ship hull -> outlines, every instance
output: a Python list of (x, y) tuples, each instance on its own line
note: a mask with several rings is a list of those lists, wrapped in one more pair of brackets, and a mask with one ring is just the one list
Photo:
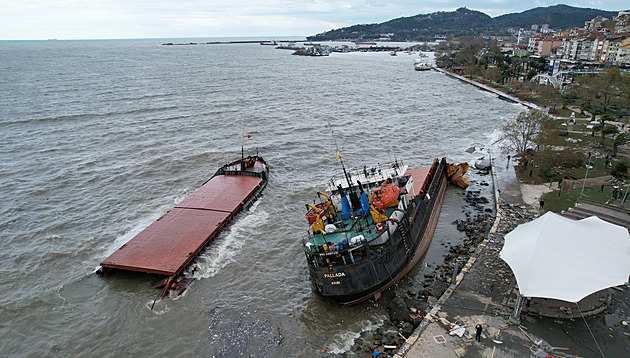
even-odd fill
[(309, 273), (313, 289), (325, 297), (331, 297), (347, 305), (355, 304), (372, 298), (378, 299), (381, 293), (396, 283), (410, 271), (422, 258), (430, 245), (439, 217), (447, 186), (446, 172), (444, 168), (445, 164), (444, 159), (433, 176), (428, 191), (428, 195), (423, 198), (416, 196), (405, 212), (404, 220), (410, 225), (402, 225), (390, 236), (391, 244), (385, 250), (381, 250), (377, 247), (371, 247), (367, 250), (365, 259), (357, 263), (343, 266), (319, 267), (309, 263)]

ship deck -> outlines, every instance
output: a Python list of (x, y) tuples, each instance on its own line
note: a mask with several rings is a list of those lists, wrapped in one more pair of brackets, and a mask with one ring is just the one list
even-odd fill
[[(372, 217), (369, 215), (360, 221), (361, 230), (354, 228), (350, 229), (353, 224), (353, 220), (351, 219), (342, 220), (345, 226), (335, 233), (328, 233), (324, 235), (321, 232), (315, 235), (309, 240), (315, 245), (323, 245), (328, 243), (339, 244), (345, 240), (349, 243), (351, 238), (362, 234), (368, 242), (377, 237), (380, 233), (375, 233)], [(422, 168), (407, 170), (406, 174), (412, 176), (414, 182), (413, 187), (414, 193), (418, 193), (427, 179), (431, 167), (424, 167)], [(385, 215), (389, 217), (396, 208), (390, 207), (385, 210)], [(338, 222), (334, 224), (339, 227)]]
[[(351, 228), (354, 222), (352, 218), (341, 220), (345, 226), (338, 231), (333, 233), (326, 233), (324, 236), (322, 233), (318, 233), (312, 237), (311, 242), (316, 245), (333, 244), (341, 244), (345, 239), (348, 244), (354, 236), (363, 235), (366, 240), (370, 241), (378, 236), (380, 234), (375, 233), (374, 229), (375, 225), (370, 214), (358, 222), (359, 228)], [(385, 211), (385, 215), (389, 216), (393, 212), (395, 208), (387, 208)], [(339, 228), (339, 221), (334, 224)]]
[(154, 222), (104, 260), (100, 265), (104, 268), (135, 271), (173, 276), (178, 275), (186, 268), (205, 246), (209, 243), (220, 233), (222, 229), (244, 206), (262, 185), (263, 181), (260, 177), (241, 175), (219, 175), (214, 177), (177, 205), (163, 217)]

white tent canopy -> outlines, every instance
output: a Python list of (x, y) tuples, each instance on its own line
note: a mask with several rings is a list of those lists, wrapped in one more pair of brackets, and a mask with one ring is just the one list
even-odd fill
[(627, 229), (604, 221), (594, 216), (579, 221), (575, 221), (551, 212), (548, 212), (533, 221), (520, 225), (505, 236), (505, 244), (499, 255), (513, 270), (521, 295), (527, 297), (553, 298), (570, 302), (577, 302), (592, 293), (628, 282), (630, 275), (630, 236)]

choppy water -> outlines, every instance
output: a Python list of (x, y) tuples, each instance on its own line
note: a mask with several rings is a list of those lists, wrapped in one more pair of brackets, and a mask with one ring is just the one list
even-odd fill
[[(359, 332), (382, 325), (385, 304), (367, 303), (348, 308), (322, 299), (311, 291), (300, 240), (307, 227), (302, 214), (304, 206), (338, 168), (327, 122), (332, 124), (347, 166), (390, 162), (394, 157), (413, 167), (430, 164), (433, 157), (446, 156), (451, 162), (472, 161), (477, 155), (463, 152), (474, 143), (489, 144), (505, 120), (517, 114), (522, 108), (435, 72), (415, 72), (411, 54), (336, 54), (323, 58), (299, 57), (270, 46), (241, 45), (160, 46), (161, 40), (134, 41), (0, 42), (0, 317), (0, 350), (2, 356), (218, 356), (268, 356), (311, 357), (325, 348), (336, 354), (348, 349)], [(157, 291), (151, 287), (154, 276), (123, 273), (101, 278), (93, 274), (100, 261), (202, 184), (218, 166), (240, 156), (241, 122), (252, 137), (245, 142), (246, 151), (259, 151), (271, 165), (272, 177), (263, 197), (200, 256), (197, 279), (182, 297), (168, 297), (149, 310)], [(450, 190), (427, 262), (435, 262), (446, 249), (439, 244), (462, 238), (451, 223), (463, 215), (461, 191)], [(422, 268), (413, 272), (422, 281)]]

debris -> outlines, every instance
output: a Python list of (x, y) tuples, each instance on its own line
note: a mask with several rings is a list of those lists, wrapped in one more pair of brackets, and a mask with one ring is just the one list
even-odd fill
[(453, 325), (449, 333), (449, 335), (453, 336), (456, 335), (460, 337), (461, 338), (464, 334), (466, 331), (466, 329), (465, 328), (458, 325)]
[(554, 350), (568, 351), (569, 349), (570, 348), (562, 347), (553, 347)]
[(492, 339), (492, 341), (496, 344), (502, 344), (503, 342), (499, 340), (495, 339)]
[(568, 315), (571, 315), (572, 313), (572, 312), (571, 308), (562, 306), (562, 307), (559, 308), (562, 312)]
[(532, 343), (536, 342), (534, 340), (534, 339), (531, 338), (525, 331), (522, 327), (523, 326), (518, 325), (520, 326), (518, 326), (519, 328)]

